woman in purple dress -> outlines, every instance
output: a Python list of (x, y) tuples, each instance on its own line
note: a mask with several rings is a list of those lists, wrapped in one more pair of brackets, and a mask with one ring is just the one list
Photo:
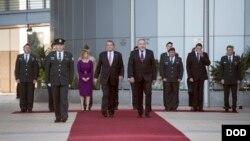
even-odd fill
[[(86, 109), (88, 105), (88, 110), (90, 110), (89, 104), (90, 100), (90, 96), (92, 95), (93, 85), (93, 62), (89, 59), (89, 55), (88, 51), (84, 50), (82, 50), (80, 58), (82, 58), (78, 61), (77, 65), (77, 69), (79, 77), (79, 89), (81, 104), (81, 110), (86, 110)], [(83, 104), (86, 103), (86, 105)]]

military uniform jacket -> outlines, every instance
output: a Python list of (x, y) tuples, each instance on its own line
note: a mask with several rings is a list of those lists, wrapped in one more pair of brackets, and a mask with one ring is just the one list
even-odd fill
[(46, 83), (49, 84), (49, 82), (52, 86), (65, 85), (69, 85), (73, 81), (74, 71), (74, 63), (72, 54), (66, 51), (64, 51), (64, 55), (62, 59), (64, 60), (60, 61), (59, 60), (57, 57), (57, 52), (55, 51), (53, 51), (46, 56), (45, 73), (46, 79)]
[(22, 82), (33, 82), (33, 80), (37, 80), (38, 72), (38, 65), (37, 60), (35, 56), (31, 54), (29, 55), (29, 59), (26, 64), (26, 62), (24, 56), (24, 54), (19, 54), (17, 57), (15, 67), (15, 78), (16, 80), (19, 79), (21, 83)]
[(118, 85), (119, 80), (119, 76), (124, 76), (124, 68), (123, 61), (121, 53), (114, 51), (114, 56), (113, 61), (111, 65), (112, 66), (110, 66), (107, 55), (107, 51), (105, 51), (101, 53), (100, 52), (99, 59), (95, 72), (94, 78), (98, 78), (100, 74), (101, 75), (100, 80), (101, 84), (107, 84), (107, 83), (110, 78), (110, 83), (113, 85)]
[(178, 82), (178, 79), (182, 79), (183, 75), (183, 66), (182, 59), (179, 57), (175, 56), (175, 59), (172, 65), (170, 58), (167, 54), (168, 53), (165, 53), (161, 55), (160, 62), (160, 74), (162, 78), (166, 78), (167, 80), (167, 82)]
[(241, 79), (240, 72), (240, 57), (238, 56), (233, 56), (232, 62), (230, 64), (228, 57), (229, 56), (223, 56), (222, 58), (221, 56), (220, 67), (221, 65), (220, 70), (220, 75), (221, 79), (224, 79), (224, 84), (228, 85), (233, 84), (237, 84), (237, 81)]

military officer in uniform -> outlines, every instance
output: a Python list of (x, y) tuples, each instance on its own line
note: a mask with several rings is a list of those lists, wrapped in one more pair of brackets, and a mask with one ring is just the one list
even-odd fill
[(32, 56), (30, 46), (29, 44), (25, 44), (23, 48), (24, 53), (17, 56), (15, 67), (15, 78), (19, 86), (20, 98), (20, 104), (21, 112), (27, 112), (31, 113), (33, 108), (34, 96), (34, 86), (37, 81), (38, 71), (38, 65), (36, 57), (33, 54)]
[(59, 38), (54, 40), (57, 50), (58, 51), (53, 51), (48, 55), (46, 57), (46, 64), (45, 68), (46, 80), (47, 85), (51, 87), (53, 98), (54, 107), (55, 113), (55, 118), (56, 116), (55, 122), (66, 122), (68, 118), (68, 89), (73, 79), (74, 73), (74, 63), (72, 54), (70, 52), (64, 51), (64, 44), (65, 40), (61, 38)]
[(175, 111), (176, 111), (179, 104), (179, 84), (182, 79), (183, 75), (183, 65), (182, 60), (180, 57), (176, 56), (175, 48), (170, 48), (168, 51), (168, 55), (165, 53), (164, 57), (163, 55), (160, 61), (160, 69), (162, 73), (161, 76), (164, 83), (165, 91), (164, 90), (165, 97), (164, 101), (166, 102), (166, 110)]
[(221, 83), (223, 84), (224, 92), (224, 102), (225, 112), (228, 112), (229, 110), (229, 99), (230, 89), (232, 93), (232, 111), (236, 113), (237, 113), (236, 106), (237, 108), (237, 87), (240, 82), (241, 77), (240, 74), (240, 57), (234, 55), (234, 48), (232, 45), (228, 45), (227, 48), (227, 55), (221, 57), (220, 66)]
[[(173, 48), (173, 42), (168, 42), (166, 45), (166, 47), (167, 51), (161, 54), (160, 60), (160, 64), (161, 64), (161, 60), (165, 60), (163, 58), (167, 56), (169, 56), (168, 50), (172, 48)], [(166, 102), (166, 93), (165, 95), (166, 89), (166, 85), (164, 85), (165, 82), (163, 81), (163, 103), (166, 111), (167, 110), (168, 110)], [(160, 76), (164, 76), (163, 75), (164, 71), (163, 73), (161, 69), (160, 72)], [(175, 56), (178, 57), (178, 53), (175, 53)], [(162, 77), (161, 79), (163, 79)]]

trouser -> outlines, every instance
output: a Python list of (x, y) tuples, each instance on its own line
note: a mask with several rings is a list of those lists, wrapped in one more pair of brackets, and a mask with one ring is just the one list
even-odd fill
[(229, 109), (230, 105), (229, 104), (229, 99), (230, 91), (231, 89), (232, 95), (232, 108), (235, 109), (236, 109), (237, 103), (237, 84), (233, 84), (235, 85), (223, 85), (224, 91), (224, 103), (225, 109)]
[(166, 111), (168, 108), (167, 109), (166, 99), (166, 82), (163, 81), (163, 103)]
[(145, 114), (149, 114), (150, 113), (152, 108), (151, 107), (151, 103), (152, 87), (152, 82), (150, 81), (146, 81), (142, 79), (141, 81), (135, 82), (137, 93), (138, 91), (138, 102), (137, 100), (138, 108), (137, 106), (138, 114), (141, 115), (142, 115), (144, 111), (143, 108), (143, 96), (144, 98), (143, 91), (145, 94)]
[(165, 88), (166, 88), (164, 93), (165, 95), (165, 100), (163, 101), (166, 101), (166, 109), (169, 110), (177, 110), (179, 103), (179, 82), (166, 82), (165, 84), (164, 82)]
[(117, 92), (117, 87), (118, 89), (117, 85), (112, 85), (110, 81), (110, 79), (109, 79), (106, 84), (102, 84), (103, 97), (102, 98), (102, 108), (101, 106), (102, 114), (104, 115), (108, 115), (106, 114), (112, 115), (116, 112), (114, 112), (114, 107), (115, 95)]
[(19, 83), (20, 95), (20, 106), (21, 110), (26, 111), (28, 108), (28, 110), (32, 110), (34, 101), (34, 83), (32, 82), (21, 82)]
[(137, 109), (138, 105), (137, 102), (138, 104), (138, 93), (136, 89), (136, 87), (134, 83), (129, 83), (131, 84), (132, 98), (132, 103), (133, 109)]
[(193, 110), (203, 110), (203, 105), (204, 89), (204, 80), (201, 80), (193, 82), (193, 98), (192, 102), (193, 106)]
[(51, 87), (47, 86), (48, 94), (48, 106), (49, 110), (54, 110), (53, 99), (53, 97)]
[(68, 85), (61, 85), (57, 86), (53, 86), (51, 87), (52, 91), (53, 99), (55, 114), (56, 119), (67, 119), (68, 117)]

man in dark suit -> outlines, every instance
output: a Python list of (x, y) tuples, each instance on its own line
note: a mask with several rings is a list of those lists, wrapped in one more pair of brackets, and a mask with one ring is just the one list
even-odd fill
[(204, 88), (204, 81), (208, 79), (208, 75), (207, 73), (206, 66), (208, 66), (210, 65), (210, 61), (207, 53), (203, 52), (202, 49), (202, 45), (201, 43), (197, 43), (195, 47), (195, 51), (188, 54), (187, 60), (186, 62), (186, 66), (188, 77), (190, 82), (193, 82), (193, 102), (192, 100), (193, 107), (193, 111), (203, 111), (203, 106)]
[(100, 80), (100, 81), (102, 88), (103, 94), (101, 111), (103, 116), (106, 117), (113, 117), (115, 112), (114, 110), (115, 106), (114, 105), (118, 87), (117, 85), (119, 84), (119, 80), (123, 80), (124, 74), (124, 68), (123, 61), (121, 53), (114, 51), (115, 45), (113, 41), (109, 39), (106, 43), (106, 47), (107, 51), (101, 52), (99, 56), (99, 60), (95, 71), (94, 80), (96, 84), (97, 79), (101, 73)]
[(144, 112), (143, 107), (143, 92), (144, 92), (146, 96), (145, 109), (145, 115), (146, 117), (150, 117), (151, 107), (152, 84), (156, 83), (156, 66), (153, 51), (146, 49), (146, 44), (144, 39), (140, 39), (137, 41), (137, 45), (139, 49), (139, 50), (132, 51), (129, 58), (128, 67), (128, 76), (130, 83), (135, 83), (136, 90), (138, 95), (138, 103), (137, 101), (138, 107), (137, 106), (138, 114), (138, 118), (141, 118)]
[(55, 113), (55, 118), (56, 116), (55, 122), (66, 122), (68, 118), (68, 89), (73, 79), (74, 73), (74, 63), (72, 54), (66, 51), (64, 51), (64, 44), (65, 40), (61, 38), (59, 38), (54, 40), (57, 50), (58, 51), (53, 51), (46, 56), (46, 64), (45, 69), (46, 79), (46, 83), (51, 87), (53, 98), (54, 107)]
[(234, 48), (232, 45), (228, 45), (227, 48), (227, 55), (221, 57), (220, 66), (221, 66), (220, 69), (221, 83), (223, 84), (224, 92), (224, 102), (225, 112), (228, 112), (229, 110), (229, 99), (230, 89), (232, 93), (232, 111), (236, 113), (237, 113), (236, 106), (237, 108), (237, 87), (240, 82), (241, 78), (240, 72), (240, 57), (234, 55)]
[(25, 44), (23, 48), (24, 53), (17, 56), (15, 68), (15, 78), (19, 86), (20, 98), (20, 104), (21, 112), (27, 112), (31, 113), (33, 108), (34, 96), (34, 86), (37, 81), (38, 71), (38, 65), (36, 57), (34, 55), (30, 54), (31, 51), (30, 46), (29, 44)]
[(160, 63), (160, 69), (162, 73), (161, 76), (164, 83), (165, 90), (164, 94), (166, 99), (164, 100), (166, 103), (166, 110), (175, 111), (177, 110), (179, 103), (179, 84), (182, 79), (183, 75), (183, 65), (182, 60), (181, 58), (176, 56), (175, 49), (176, 48), (171, 48), (167, 51), (169, 55), (164, 54), (166, 55), (162, 56)]
[[(136, 110), (138, 106), (137, 101), (138, 103), (138, 94), (136, 90), (136, 87), (134, 83), (130, 83), (131, 87), (132, 95), (132, 102), (133, 110)], [(138, 46), (135, 46), (133, 50), (138, 50)]]

